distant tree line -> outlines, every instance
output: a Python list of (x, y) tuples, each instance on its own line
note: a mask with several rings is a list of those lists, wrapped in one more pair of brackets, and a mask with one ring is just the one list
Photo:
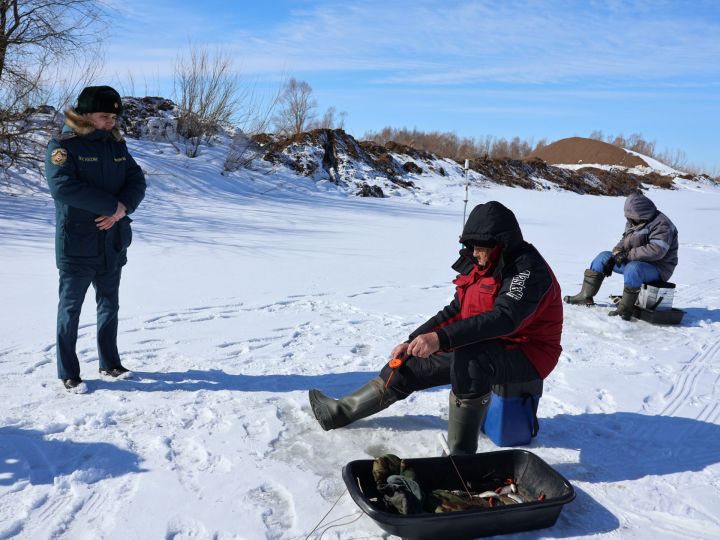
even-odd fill
[(547, 144), (547, 139), (542, 139), (536, 143), (532, 140), (527, 140), (516, 137), (509, 139), (486, 136), (477, 138), (465, 137), (459, 137), (456, 133), (435, 131), (427, 132), (414, 129), (386, 127), (378, 132), (367, 132), (363, 138), (383, 145), (391, 141), (429, 152), (442, 157), (460, 161), (466, 159), (523, 159), (532, 155)]
[(657, 160), (676, 169), (690, 172), (699, 173), (700, 171), (687, 164), (687, 155), (681, 150), (672, 150), (666, 149), (662, 152), (656, 151), (656, 140), (649, 141), (644, 138), (642, 134), (634, 133), (626, 137), (622, 134), (616, 135), (604, 135), (602, 131), (596, 130), (591, 133), (589, 138), (605, 142), (639, 153)]
[[(511, 139), (499, 138), (487, 135), (482, 137), (460, 137), (455, 132), (423, 131), (415, 129), (386, 127), (377, 132), (367, 132), (362, 138), (384, 145), (391, 141), (429, 152), (438, 156), (459, 161), (466, 159), (527, 159), (549, 144), (545, 137), (537, 142), (516, 137)], [(696, 174), (703, 173), (700, 169), (688, 164), (686, 154), (681, 150), (668, 150), (658, 151), (656, 141), (647, 140), (640, 134), (634, 133), (628, 136), (620, 135), (604, 135), (602, 131), (597, 130), (590, 133), (589, 138), (601, 141), (646, 155), (674, 168)], [(717, 175), (717, 170), (712, 173)]]

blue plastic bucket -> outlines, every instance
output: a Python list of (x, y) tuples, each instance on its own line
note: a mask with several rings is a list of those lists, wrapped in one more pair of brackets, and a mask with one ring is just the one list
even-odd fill
[(504, 447), (517, 446), (529, 444), (532, 438), (536, 436), (539, 428), (537, 417), (537, 410), (543, 387), (543, 381), (540, 379), (522, 383), (512, 383), (493, 386), (490, 406), (483, 424), (482, 430), (497, 446)]

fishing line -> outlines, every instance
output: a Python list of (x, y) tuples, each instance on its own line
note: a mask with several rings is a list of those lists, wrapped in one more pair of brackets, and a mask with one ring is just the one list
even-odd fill
[(473, 498), (454, 460), (452, 455), (450, 454), (449, 447), (447, 441), (442, 433), (438, 433), (438, 437), (440, 441), (442, 446), (454, 468), (460, 480), (461, 484), (463, 488), (466, 492), (470, 501)]
[[(348, 522), (329, 525), (325, 527), (317, 538), (317, 540), (321, 540), (325, 533), (329, 530), (333, 528), (349, 525), (359, 520), (363, 514), (361, 510), (356, 517)], [(343, 519), (346, 517), (350, 517), (355, 514), (351, 514), (337, 519)]]
[(322, 523), (332, 511), (345, 494), (348, 493), (347, 488), (346, 488), (337, 499), (330, 508), (327, 512), (317, 524), (308, 534), (305, 538), (305, 540), (308, 540), (312, 534)]

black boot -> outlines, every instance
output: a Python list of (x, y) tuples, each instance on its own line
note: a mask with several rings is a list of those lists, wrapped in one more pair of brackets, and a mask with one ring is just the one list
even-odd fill
[(634, 313), (634, 307), (637, 301), (640, 290), (640, 288), (631, 288), (625, 287), (623, 291), (622, 297), (617, 305), (616, 309), (609, 312), (609, 316), (621, 316), (625, 321), (630, 321)]
[(472, 399), (458, 399), (451, 390), (449, 402), (448, 439), (448, 445), (451, 455), (471, 455), (476, 453), (480, 430), (488, 410), (491, 398), (491, 393)]
[(586, 269), (584, 273), (584, 278), (581, 290), (579, 293), (573, 296), (565, 296), (564, 299), (565, 303), (580, 305), (594, 305), (594, 301), (593, 298), (598, 292), (605, 276), (600, 272), (596, 272), (590, 269)]
[(352, 393), (338, 400), (333, 399), (314, 389), (309, 391), (309, 401), (314, 415), (323, 429), (327, 431), (345, 426), (355, 421), (382, 411), (398, 399), (395, 393), (389, 388), (385, 388), (385, 381), (379, 377), (375, 377), (363, 386)]

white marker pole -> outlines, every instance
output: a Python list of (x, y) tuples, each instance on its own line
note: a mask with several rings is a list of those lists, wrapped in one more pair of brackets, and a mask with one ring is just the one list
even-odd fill
[(464, 163), (465, 185), (465, 195), (464, 204), (463, 219), (461, 229), (461, 232), (464, 227), (466, 216), (466, 212), (468, 200), (469, 180), (469, 172), (470, 160), (466, 158)]

